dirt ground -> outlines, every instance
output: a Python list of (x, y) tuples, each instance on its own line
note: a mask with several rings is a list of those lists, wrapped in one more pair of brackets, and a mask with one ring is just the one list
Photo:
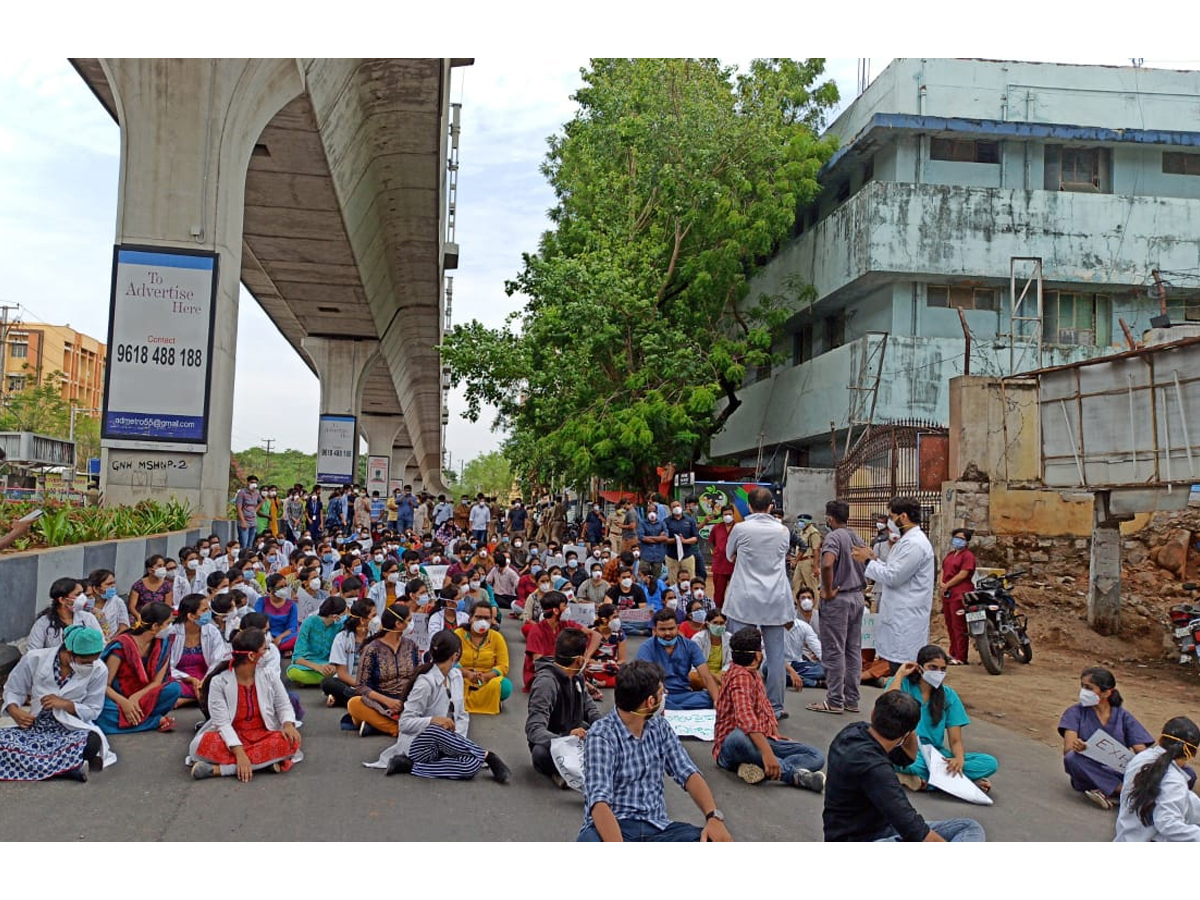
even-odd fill
[[(947, 681), (956, 689), (972, 717), (990, 721), (1052, 746), (1062, 745), (1056, 726), (1063, 711), (1077, 700), (1080, 673), (1085, 667), (1101, 665), (1113, 672), (1128, 710), (1153, 734), (1171, 717), (1183, 714), (1200, 721), (1200, 669), (1194, 663), (1186, 667), (1164, 657), (1165, 609), (1181, 599), (1172, 592), (1157, 601), (1130, 601), (1122, 611), (1122, 634), (1112, 637), (1099, 636), (1088, 627), (1086, 619), (1086, 584), (1063, 576), (1064, 583), (1034, 582), (1013, 590), (1021, 609), (1027, 616), (1034, 653), (1032, 662), (1026, 666), (1006, 656), (1002, 675), (990, 676), (980, 663), (976, 649), (970, 646), (970, 666), (950, 668)], [(936, 602), (931, 624), (931, 641), (945, 647), (947, 634), (939, 606)]]

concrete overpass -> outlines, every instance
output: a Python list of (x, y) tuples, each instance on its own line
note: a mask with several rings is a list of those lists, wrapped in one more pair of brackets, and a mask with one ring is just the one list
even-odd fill
[[(445, 400), (437, 350), (443, 331), (444, 271), (457, 265), (457, 247), (446, 239), (451, 70), (469, 59), (72, 59), (74, 67), (121, 128), (121, 167), (116, 244), (208, 250), (219, 254), (206, 448), (191, 448), (116, 441), (104, 449), (102, 488), (110, 502), (129, 502), (173, 492), (205, 515), (223, 515), (227, 500), (239, 281), (245, 284), (292, 347), (320, 379), (320, 413), (355, 416), (370, 453), (392, 457), (392, 475), (440, 491)], [(281, 389), (264, 385), (263, 403)]]

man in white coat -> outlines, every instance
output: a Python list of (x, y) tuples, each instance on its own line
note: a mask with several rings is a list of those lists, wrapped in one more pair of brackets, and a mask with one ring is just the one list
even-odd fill
[(901, 537), (890, 548), (885, 562), (872, 549), (866, 547), (854, 548), (854, 560), (867, 563), (865, 574), (881, 588), (875, 640), (875, 648), (878, 655), (889, 662), (893, 674), (903, 662), (915, 660), (918, 651), (929, 642), (929, 624), (933, 601), (935, 560), (932, 545), (920, 527), (921, 508), (914, 498), (894, 498), (889, 505), (888, 529), (894, 534), (898, 531)]
[(732, 634), (744, 627), (755, 626), (762, 630), (767, 694), (777, 718), (785, 718), (784, 697), (786, 677), (785, 627), (794, 621), (795, 614), (786, 567), (786, 559), (790, 544), (789, 529), (770, 514), (774, 506), (772, 494), (767, 488), (757, 487), (749, 492), (747, 499), (751, 514), (731, 529), (726, 548), (727, 558), (735, 564), (722, 609), (728, 621), (728, 632)]

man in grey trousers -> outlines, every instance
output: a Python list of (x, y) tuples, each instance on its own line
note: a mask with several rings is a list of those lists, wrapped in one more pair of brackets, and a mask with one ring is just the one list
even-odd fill
[(734, 565), (723, 608), (730, 634), (748, 626), (756, 626), (762, 631), (767, 695), (778, 719), (786, 717), (784, 702), (786, 680), (785, 625), (793, 622), (795, 613), (786, 567), (786, 559), (790, 544), (790, 534), (786, 526), (770, 514), (774, 505), (772, 493), (765, 487), (756, 487), (749, 492), (747, 499), (751, 514), (733, 526), (727, 542), (726, 556)]
[(861, 667), (861, 626), (865, 603), (864, 591), (866, 582), (863, 564), (854, 560), (851, 549), (866, 545), (846, 524), (849, 517), (849, 505), (843, 501), (833, 500), (826, 503), (826, 522), (829, 530), (822, 540), (820, 568), (820, 618), (821, 662), (825, 670), (827, 691), (826, 699), (806, 706), (809, 711), (840, 714), (844, 711), (859, 713)]

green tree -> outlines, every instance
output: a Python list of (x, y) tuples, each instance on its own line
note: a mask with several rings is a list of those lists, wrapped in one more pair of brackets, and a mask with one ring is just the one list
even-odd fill
[(744, 75), (711, 59), (595, 59), (582, 73), (585, 84), (574, 97), (580, 108), (561, 134), (553, 136), (543, 170), (558, 200), (549, 215), (553, 225), (506, 291), (529, 299), (499, 330), (473, 322), (453, 328), (441, 350), (456, 383), (466, 383), (467, 417), (476, 420), (484, 403), (498, 407), (497, 425), (510, 431), (504, 450), (525, 483), (583, 482), (592, 474), (643, 488), (655, 483), (654, 466), (694, 461), (740, 402), (737, 395), (749, 367), (771, 363), (771, 340), (787, 316), (782, 297), (749, 297), (748, 279), (788, 235), (798, 206), (816, 197), (818, 172), (835, 148), (816, 133), (838, 96), (833, 82), (820, 82), (824, 60), (756, 59)]
[(70, 431), (70, 404), (62, 396), (63, 373), (56, 371), (45, 373), (40, 384), (30, 383), (21, 390), (5, 395), (3, 411), (0, 415), (0, 431), (27, 431), (66, 440)]
[(461, 493), (466, 493), (473, 497), (480, 492), (486, 495), (507, 498), (512, 489), (513, 479), (510, 463), (502, 451), (497, 450), (477, 456), (464, 465), (462, 477), (459, 482), (461, 486)]

